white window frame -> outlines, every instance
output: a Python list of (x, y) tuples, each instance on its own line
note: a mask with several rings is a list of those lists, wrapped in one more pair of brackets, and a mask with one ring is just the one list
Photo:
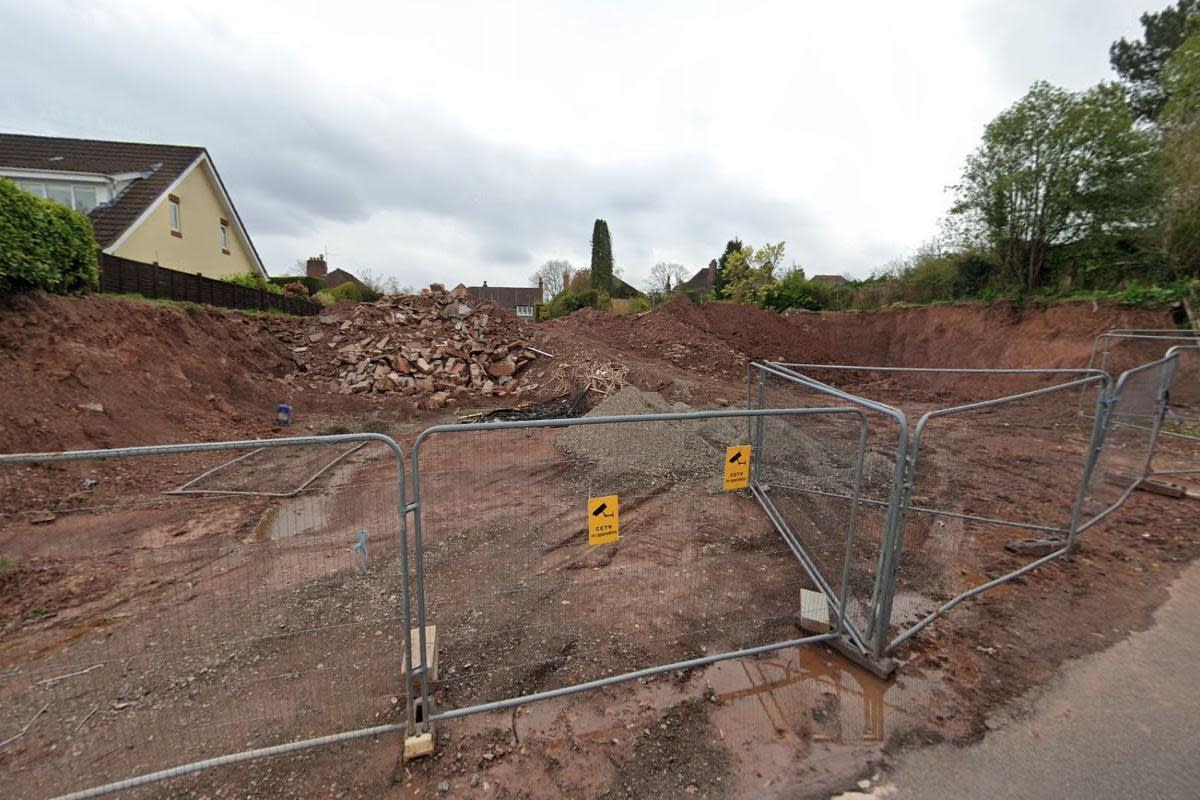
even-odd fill
[(54, 181), (36, 181), (22, 180), (17, 182), (18, 187), (40, 198), (50, 200), (49, 194), (51, 188), (64, 189), (69, 193), (71, 200), (70, 204), (59, 204), (84, 213), (88, 213), (80, 208), (80, 204), (76, 198), (75, 193), (77, 189), (90, 188), (95, 191), (97, 201), (93, 208), (101, 204), (99, 191), (94, 186), (80, 186), (70, 183)]
[(229, 241), (229, 227), (226, 223), (222, 222), (219, 225), (219, 231), (218, 240), (221, 250), (226, 253), (230, 252)]
[(181, 222), (181, 203), (175, 199), (168, 199), (168, 210), (170, 230), (180, 233), (182, 233)]
[(97, 208), (109, 202), (114, 194), (110, 181), (105, 177), (84, 173), (55, 172), (40, 170), (24, 170), (4, 169), (0, 175), (14, 181), (19, 188), (43, 199), (48, 199), (48, 187), (64, 187), (71, 192), (71, 203), (68, 207), (86, 214), (89, 211), (82, 208), (76, 193), (78, 189), (92, 189), (95, 194), (95, 205), (91, 208)]
[(519, 316), (528, 316), (532, 317), (534, 314), (534, 306), (526, 305), (516, 305), (516, 314)]

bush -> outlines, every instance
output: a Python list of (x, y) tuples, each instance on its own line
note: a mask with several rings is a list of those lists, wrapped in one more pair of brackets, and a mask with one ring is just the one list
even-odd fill
[(325, 306), (344, 301), (363, 302), (365, 298), (363, 292), (358, 285), (353, 282), (349, 281), (331, 289), (325, 289), (316, 294), (313, 299)]
[(958, 276), (957, 265), (951, 257), (942, 256), (924, 259), (919, 259), (901, 278), (911, 287), (911, 291), (905, 299), (910, 301), (926, 303), (939, 300), (948, 300), (954, 298)]
[(90, 220), (84, 215), (24, 191), (8, 180), (0, 179), (0, 294), (39, 289), (62, 294), (81, 293), (95, 286), (99, 280), (98, 250)]
[(326, 287), (325, 281), (319, 278), (314, 278), (306, 276), (282, 276), (269, 278), (269, 282), (281, 286), (285, 286), (292, 283), (299, 283), (304, 285), (307, 289), (307, 293), (310, 297), (327, 288)]
[(827, 285), (805, 279), (799, 272), (791, 272), (767, 291), (763, 307), (781, 312), (791, 308), (797, 308), (816, 311), (831, 308), (832, 290)]
[(295, 298), (307, 298), (310, 294), (308, 287), (303, 283), (297, 281), (284, 284), (282, 288), (284, 296)]
[(257, 289), (262, 290), (275, 295), (283, 295), (284, 291), (282, 287), (275, 283), (267, 281), (262, 274), (254, 272), (225, 276), (220, 280), (247, 288)]
[(595, 289), (586, 289), (581, 291), (575, 291), (565, 290), (554, 297), (548, 307), (547, 318), (552, 318), (567, 315), (582, 308), (591, 307), (603, 310), (607, 308), (609, 301), (608, 295)]

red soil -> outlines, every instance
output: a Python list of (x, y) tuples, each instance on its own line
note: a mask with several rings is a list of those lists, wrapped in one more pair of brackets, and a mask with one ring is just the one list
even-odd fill
[(865, 312), (800, 312), (787, 315), (794, 328), (817, 339), (832, 355), (832, 363), (910, 366), (1045, 368), (1086, 367), (1096, 334), (1115, 328), (1174, 328), (1167, 310), (1132, 309), (1086, 302), (1054, 304), (1044, 308), (1020, 307), (1006, 303), (974, 304), (887, 309)]
[(114, 447), (267, 434), (275, 404), (305, 397), (305, 405), (347, 404), (344, 398), (327, 397), (277, 380), (292, 369), (289, 351), (275, 336), (264, 334), (266, 325), (292, 323), (218, 311), (188, 311), (94, 295), (75, 299), (28, 293), (0, 302), (0, 435), (0, 452), (11, 452)]
[[(295, 370), (285, 342), (304, 322), (221, 311), (186, 311), (100, 296), (65, 298), (33, 294), (10, 298), (0, 305), (0, 452), (102, 447), (269, 435), (274, 404), (288, 401), (310, 418), (327, 413), (372, 411), (394, 417), (412, 414), (412, 403), (405, 398), (368, 399), (330, 394), (323, 384), (281, 378)], [(784, 315), (723, 302), (697, 306), (682, 298), (640, 315), (614, 316), (588, 309), (535, 327), (535, 342), (565, 362), (593, 359), (623, 362), (633, 383), (695, 404), (728, 393), (728, 385), (740, 381), (751, 358), (802, 362), (913, 365), (1041, 367), (1085, 366), (1096, 334), (1114, 327), (1161, 327), (1169, 323), (1166, 312), (1077, 303), (1025, 310), (1004, 304), (943, 306), (858, 312)], [(532, 380), (543, 379), (556, 362), (539, 360), (530, 371)], [(699, 388), (699, 397), (665, 388), (670, 384)]]

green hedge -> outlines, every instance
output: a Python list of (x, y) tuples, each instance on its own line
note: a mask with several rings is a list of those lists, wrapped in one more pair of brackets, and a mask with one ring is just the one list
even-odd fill
[(250, 272), (223, 276), (220, 280), (247, 288), (258, 289), (276, 295), (283, 295), (283, 287), (272, 282), (268, 282), (259, 272)]
[(577, 291), (564, 290), (554, 297), (547, 309), (546, 318), (553, 318), (566, 315), (585, 307), (590, 307), (607, 310), (609, 299), (608, 294), (591, 288)]
[(326, 284), (324, 280), (317, 278), (313, 278), (306, 276), (280, 276), (269, 278), (269, 282), (281, 286), (281, 287), (294, 282), (303, 284), (308, 288), (310, 296), (315, 295), (319, 292), (326, 289)]
[(0, 294), (39, 289), (62, 294), (81, 293), (97, 285), (99, 277), (98, 250), (90, 220), (86, 216), (51, 201), (42, 199), (20, 189), (10, 181), (0, 178)]

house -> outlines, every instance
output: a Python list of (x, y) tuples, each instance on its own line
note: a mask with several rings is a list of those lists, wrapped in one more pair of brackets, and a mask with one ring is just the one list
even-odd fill
[(110, 255), (216, 278), (247, 273), (268, 274), (205, 147), (88, 140), (0, 133), (0, 177), (14, 181), (20, 188), (89, 215), (101, 250)]
[(543, 300), (543, 284), (540, 279), (537, 287), (489, 287), (485, 280), (481, 286), (475, 287), (464, 287), (469, 295), (481, 299), (488, 300), (513, 311), (518, 317), (526, 319), (533, 319), (535, 311), (535, 306)]
[(712, 259), (707, 267), (703, 268), (690, 278), (675, 288), (679, 290), (703, 294), (711, 294), (716, 281), (718, 262)]
[(848, 284), (849, 282), (846, 278), (840, 275), (814, 275), (811, 279), (812, 282), (821, 283), (828, 286), (835, 286)]
[(316, 256), (308, 259), (306, 263), (306, 277), (324, 281), (326, 288), (333, 289), (345, 283), (355, 283), (360, 289), (368, 290), (366, 284), (345, 269), (338, 268), (329, 273), (324, 256)]
[[(612, 289), (609, 293), (610, 298), (622, 300), (644, 297), (643, 293), (614, 274), (612, 280)], [(590, 269), (580, 269), (571, 274), (564, 272), (564, 286), (575, 292), (585, 291), (591, 287)]]

